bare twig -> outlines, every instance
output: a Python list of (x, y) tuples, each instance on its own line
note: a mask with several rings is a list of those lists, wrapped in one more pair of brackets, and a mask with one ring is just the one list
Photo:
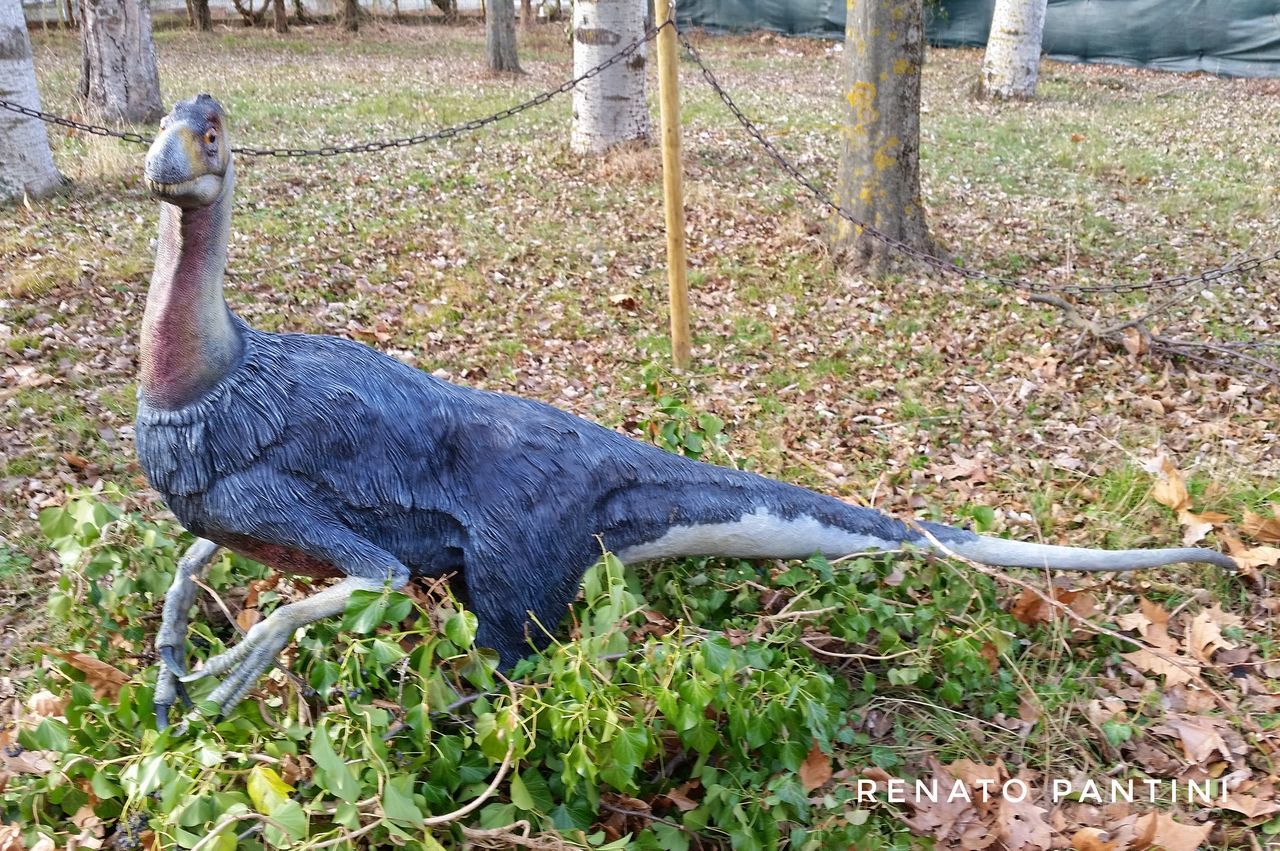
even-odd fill
[(600, 804), (601, 808), (609, 811), (627, 816), (637, 817), (664, 824), (678, 829), (690, 835), (696, 835), (692, 830), (679, 823), (653, 814), (648, 812), (627, 809), (615, 806), (601, 800)]
[(888, 661), (905, 656), (911, 655), (921, 652), (915, 648), (911, 648), (891, 654), (883, 655), (852, 653), (844, 653), (826, 650), (815, 645), (810, 637), (802, 637), (800, 642), (815, 653), (832, 658), (868, 661)]

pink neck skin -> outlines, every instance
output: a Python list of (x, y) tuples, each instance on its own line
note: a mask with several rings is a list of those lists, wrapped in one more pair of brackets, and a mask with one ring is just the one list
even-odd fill
[(221, 196), (215, 203), (206, 208), (184, 209), (162, 201), (156, 261), (143, 320), (141, 347), (141, 384), (144, 401), (153, 408), (178, 409), (198, 399), (237, 365), (243, 349), (243, 342), (222, 295), (222, 284), (230, 226), (231, 193), (234, 176), (229, 167)]

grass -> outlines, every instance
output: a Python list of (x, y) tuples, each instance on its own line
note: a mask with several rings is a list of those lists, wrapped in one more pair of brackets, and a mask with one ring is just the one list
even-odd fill
[[(746, 467), (904, 514), (957, 520), (997, 509), (997, 530), (1030, 539), (1112, 547), (1175, 543), (1180, 533), (1172, 514), (1152, 500), (1143, 462), (1165, 450), (1188, 472), (1197, 507), (1239, 515), (1280, 500), (1274, 392), (1241, 379), (1080, 346), (1056, 313), (1006, 291), (906, 273), (879, 283), (838, 273), (828, 261), (821, 213), (753, 147), (686, 62), (682, 67), (695, 363), (687, 375), (659, 369), (662, 382), (726, 421), (731, 456)], [(662, 206), (653, 151), (627, 150), (595, 163), (567, 152), (570, 99), (565, 96), (518, 118), (452, 141), (382, 154), (317, 160), (240, 159), (227, 294), (232, 306), (259, 327), (353, 335), (449, 379), (539, 398), (616, 427), (647, 420), (654, 406), (641, 370), (666, 359)], [(922, 146), (925, 196), (934, 233), (957, 259), (1002, 274), (1129, 281), (1218, 264), (1234, 254), (1278, 245), (1280, 162), (1265, 133), (1280, 123), (1280, 90), (1262, 83), (1046, 63), (1039, 101), (1021, 106), (976, 104), (967, 94), (980, 57), (975, 51), (933, 51), (926, 66)], [(2, 213), (16, 226), (0, 229), (5, 327), (0, 367), (33, 368), (53, 382), (0, 389), (7, 440), (0, 450), (0, 589), (29, 608), (0, 654), (27, 659), (52, 563), (35, 524), (36, 510), (98, 476), (122, 487), (131, 507), (158, 518), (164, 510), (142, 483), (130, 444), (136, 346), (155, 229), (155, 209), (139, 185), (140, 151), (122, 143), (52, 134), (56, 162), (76, 183), (65, 195)], [(306, 144), (408, 135), (506, 107), (570, 76), (569, 46), (558, 26), (522, 33), (526, 77), (491, 79), (482, 70), (478, 27), (378, 27), (349, 39), (324, 28), (295, 29), (287, 38), (229, 28), (205, 38), (177, 29), (157, 33), (163, 91), (171, 101), (207, 89), (228, 107), (237, 144)], [(840, 65), (827, 46), (738, 37), (703, 40), (703, 52), (742, 105), (825, 186), (835, 178)], [(1029, 746), (1049, 762), (1105, 758), (1065, 746), (1086, 688), (1070, 684), (1102, 671), (1110, 661), (1054, 651), (1039, 659), (1005, 654), (1004, 673), (1036, 684), (1046, 720)], [(1270, 268), (1176, 307), (1159, 324), (1167, 332), (1275, 335), (1280, 277)], [(898, 695), (895, 740), (954, 757), (1004, 753), (1013, 734), (957, 721), (952, 711)], [(73, 35), (35, 32), (34, 50), (45, 109), (74, 114), (78, 51)], [(1116, 595), (1155, 594), (1172, 609), (1202, 588), (1244, 612), (1252, 603), (1210, 570), (1173, 568), (1154, 586), (1116, 586)], [(984, 459), (988, 481), (970, 484), (938, 475), (956, 457)], [(1084, 305), (1109, 317), (1145, 308), (1139, 296)], [(89, 468), (68, 467), (64, 452), (87, 459)], [(1276, 646), (1266, 626), (1253, 639)], [(1140, 403), (1160, 398), (1163, 416)]]

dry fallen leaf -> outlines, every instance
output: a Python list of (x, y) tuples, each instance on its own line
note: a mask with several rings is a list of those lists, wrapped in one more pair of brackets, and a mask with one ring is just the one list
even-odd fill
[(1251, 548), (1243, 547), (1238, 549), (1230, 550), (1230, 555), (1242, 569), (1256, 568), (1261, 567), (1280, 565), (1280, 548), (1269, 546), (1259, 546)]
[(1147, 353), (1149, 345), (1147, 340), (1138, 329), (1130, 326), (1124, 329), (1122, 342), (1125, 349), (1131, 354), (1136, 356)]
[(18, 825), (0, 824), (0, 851), (24, 851), (25, 844), (22, 838), (20, 827)]
[(1217, 804), (1222, 808), (1241, 813), (1251, 819), (1271, 815), (1280, 811), (1280, 803), (1274, 800), (1266, 800), (1260, 797), (1241, 793), (1233, 792)]
[(1176, 512), (1189, 508), (1190, 504), (1190, 497), (1182, 477), (1171, 461), (1165, 456), (1160, 456), (1152, 465), (1148, 465), (1148, 469), (1157, 474), (1157, 480), (1152, 493), (1154, 499)]
[(966, 479), (972, 484), (986, 483), (989, 479), (982, 460), (978, 459), (967, 459), (957, 455), (953, 457), (954, 464), (936, 466), (931, 472), (946, 481), (952, 481), (960, 479)]
[[(1208, 609), (1197, 614), (1192, 620), (1188, 628), (1185, 640), (1187, 651), (1200, 662), (1209, 663), (1214, 653), (1221, 649), (1234, 649), (1236, 645), (1223, 637), (1219, 623), (1215, 621), (1213, 612)], [(1218, 614), (1223, 614), (1219, 607)]]
[(664, 798), (682, 812), (687, 812), (694, 809), (698, 806), (698, 802), (689, 797), (689, 792), (700, 786), (700, 780), (695, 778), (657, 797)]
[(831, 779), (832, 773), (831, 757), (823, 753), (815, 741), (806, 758), (799, 768), (799, 777), (802, 785), (806, 792), (811, 792), (827, 783)]
[[(1053, 605), (1034, 590), (1028, 588), (1023, 590), (1010, 606), (1010, 612), (1014, 618), (1027, 625), (1050, 622), (1060, 615), (1058, 607)], [(1055, 589), (1050, 589), (1045, 595), (1065, 605), (1072, 611), (1084, 618), (1092, 616), (1097, 610), (1097, 600), (1091, 593), (1072, 590)]]
[(1201, 716), (1169, 716), (1163, 725), (1153, 728), (1153, 732), (1167, 732), (1175, 734), (1180, 738), (1187, 761), (1194, 765), (1204, 764), (1219, 754), (1228, 760), (1232, 757), (1230, 751), (1212, 720)]
[(1180, 644), (1167, 633), (1170, 613), (1162, 606), (1145, 598), (1140, 598), (1140, 611), (1119, 616), (1116, 621), (1122, 629), (1136, 631), (1148, 643), (1163, 650), (1174, 652), (1178, 650)]
[(236, 622), (242, 630), (246, 632), (261, 620), (261, 615), (258, 609), (254, 608), (243, 608), (236, 616)]
[(1207, 839), (1213, 827), (1213, 821), (1200, 826), (1182, 825), (1165, 813), (1152, 812), (1141, 816), (1136, 823), (1136, 835), (1131, 851), (1143, 851), (1150, 848), (1158, 848), (1164, 851), (1197, 851)]
[(1097, 828), (1087, 827), (1078, 831), (1072, 836), (1070, 848), (1074, 851), (1119, 851), (1116, 843), (1109, 841), (1111, 835)]
[(1053, 845), (1053, 832), (1045, 817), (1048, 811), (1027, 799), (1016, 801), (1000, 797), (996, 821), (1000, 839), (1007, 848), (1031, 851), (1044, 851)]
[(1189, 683), (1200, 671), (1199, 665), (1190, 659), (1180, 658), (1175, 661), (1159, 656), (1144, 647), (1135, 651), (1122, 655), (1141, 671), (1165, 677), (1166, 688)]
[(61, 659), (83, 673), (86, 681), (91, 687), (96, 697), (113, 700), (117, 697), (121, 686), (129, 682), (129, 677), (118, 669), (87, 654), (79, 652), (64, 652), (42, 645), (42, 650)]
[(47, 690), (41, 690), (31, 695), (26, 704), (27, 709), (35, 716), (44, 717), (61, 716), (68, 702), (68, 698), (64, 697), (60, 698)]
[(1280, 543), (1280, 503), (1271, 503), (1273, 516), (1268, 518), (1248, 510), (1244, 512), (1241, 529), (1244, 534), (1256, 540), (1266, 543)]

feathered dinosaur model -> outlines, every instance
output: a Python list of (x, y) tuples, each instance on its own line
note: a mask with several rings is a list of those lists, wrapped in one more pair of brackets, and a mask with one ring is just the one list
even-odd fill
[[(411, 577), (457, 572), (479, 624), (478, 644), (496, 649), (504, 666), (511, 666), (541, 639), (528, 627), (531, 614), (545, 624), (557, 623), (603, 544), (625, 562), (698, 555), (756, 558), (794, 558), (941, 546), (987, 565), (1108, 571), (1196, 561), (1234, 567), (1221, 553), (1194, 548), (1106, 551), (1013, 542), (934, 523), (919, 523), (928, 535), (886, 515), (756, 475), (681, 458), (541, 403), (447, 384), (356, 342), (327, 336), (264, 333), (248, 326), (227, 308), (222, 291), (235, 177), (224, 112), (215, 100), (203, 94), (173, 108), (145, 159), (146, 184), (162, 203), (156, 262), (143, 323), (136, 445), (142, 468), (182, 524), (199, 538), (182, 559), (165, 603), (156, 647), (163, 662), (155, 694), (158, 723), (164, 727), (183, 682), (204, 675), (224, 677), (210, 697), (226, 712), (236, 705), (302, 625), (341, 613), (353, 590), (403, 587)], [(308, 599), (278, 608), (234, 647), (189, 676), (183, 666), (187, 620), (197, 576), (222, 546), (286, 572), (345, 578)]]

